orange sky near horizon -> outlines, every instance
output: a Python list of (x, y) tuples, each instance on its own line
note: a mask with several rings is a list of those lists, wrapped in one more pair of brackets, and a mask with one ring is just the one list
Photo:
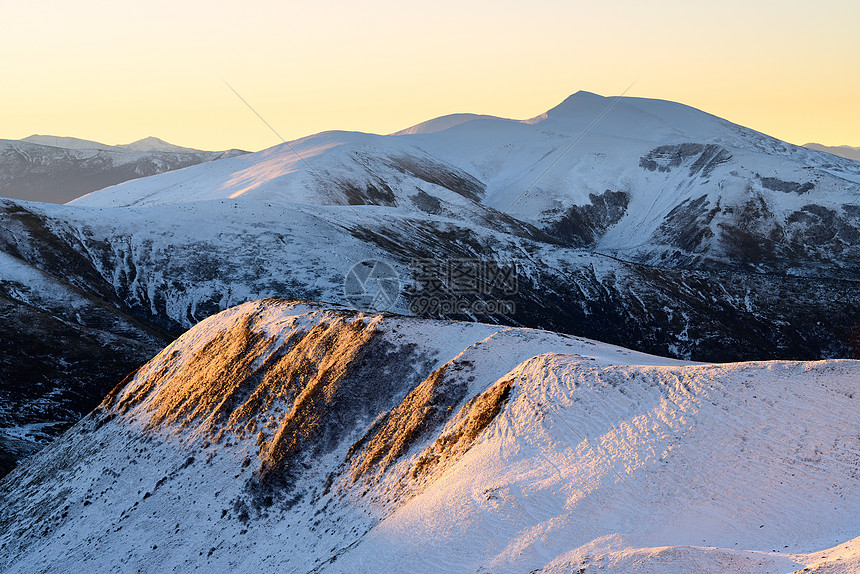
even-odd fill
[(853, 0), (785, 1), (724, 0), (720, 3), (618, 0), (600, 7), (594, 2), (536, 0), (530, 4), (505, 0), (415, 2), (391, 0), (292, 2), (254, 0), (241, 3), (192, 0), (115, 1), (0, 0), (1, 138), (16, 139), (35, 133), (80, 137), (110, 144), (125, 143), (152, 135), (179, 145), (207, 149), (262, 149), (280, 142), (223, 83), (227, 81), (287, 140), (330, 129), (389, 133), (449, 112), (474, 112), (523, 119), (542, 113), (579, 89), (615, 96), (635, 82), (628, 95), (678, 101), (796, 144), (860, 145), (860, 3)]

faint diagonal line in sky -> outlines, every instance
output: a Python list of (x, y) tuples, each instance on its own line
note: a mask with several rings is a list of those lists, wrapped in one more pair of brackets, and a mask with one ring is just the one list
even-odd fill
[(620, 100), (635, 84), (637, 80), (634, 80), (621, 94), (615, 97), (607, 108), (592, 121), (568, 146), (556, 159), (533, 180), (502, 212), (506, 213), (530, 191), (537, 183), (541, 179), (569, 152), (571, 148), (584, 138), (614, 107)]
[[(321, 176), (298, 151), (275, 130), (273, 126), (244, 98), (225, 80), (221, 78), (225, 85), (270, 129), (288, 148), (302, 163), (312, 175), (316, 177), (322, 185), (329, 189), (333, 197), (338, 197), (337, 192), (329, 181)], [(345, 206), (369, 229), (373, 228), (369, 221), (350, 204), (346, 202)], [(314, 217), (328, 224), (334, 223), (312, 211), (305, 213), (309, 213)], [(315, 288), (322, 276), (318, 273), (316, 279), (311, 289)]]
[[(260, 119), (288, 148), (303, 164), (307, 168), (309, 172), (317, 178), (323, 186), (327, 187), (334, 197), (338, 197), (336, 191), (328, 180), (318, 173), (300, 153), (274, 129), (274, 127), (244, 98), (225, 80), (221, 78), (225, 85)], [(369, 226), (369, 221), (351, 205), (348, 203), (344, 205), (359, 219)], [(324, 221), (326, 220), (314, 214), (315, 217)]]
[(323, 181), (325, 181), (299, 153), (277, 132), (271, 124), (265, 120), (262, 115), (258, 113), (256, 109), (235, 90), (227, 81), (222, 79), (224, 83), (249, 109), (275, 134), (302, 162), (308, 169), (312, 173), (318, 178)]

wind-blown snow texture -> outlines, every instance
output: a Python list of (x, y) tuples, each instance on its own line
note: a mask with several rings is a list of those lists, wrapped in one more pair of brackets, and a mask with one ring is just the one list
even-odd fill
[(860, 564), (860, 435), (857, 417), (860, 363), (851, 361), (696, 364), (655, 357), (584, 339), (542, 331), (394, 316), (374, 316), (318, 305), (269, 300), (242, 305), (201, 322), (114, 390), (90, 417), (0, 481), (0, 567), (5, 572), (77, 571), (386, 572), (793, 572), (809, 568), (824, 572), (856, 572)]

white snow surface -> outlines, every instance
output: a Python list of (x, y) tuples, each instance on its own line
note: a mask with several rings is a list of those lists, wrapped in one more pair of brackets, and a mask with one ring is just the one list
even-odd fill
[[(5, 572), (77, 571), (386, 572), (793, 572), (809, 568), (824, 572), (857, 572), (860, 567), (860, 361), (694, 364), (665, 359), (573, 337), (533, 330), (392, 316), (366, 316), (316, 304), (260, 301), (233, 308), (200, 323), (142, 368), (114, 399), (0, 482), (0, 568)], [(417, 368), (412, 387), (432, 370), (447, 364), (449, 373), (463, 372), (468, 392), (453, 412), (507, 383), (511, 388), (499, 411), (460, 454), (443, 460), (436, 472), (417, 479), (409, 472), (440, 436), (456, 436), (456, 416), (415, 442), (391, 467), (351, 482), (344, 471), (350, 447), (386, 413), (362, 422), (327, 451), (311, 460), (293, 486), (304, 495), (290, 505), (280, 501), (243, 519), (236, 517), (257, 463), (256, 436), (226, 431), (226, 438), (213, 442), (207, 429), (219, 424), (215, 415), (186, 424), (153, 423), (163, 392), (180, 392), (183, 382), (171, 379), (181, 366), (250, 317), (252, 330), (269, 336), (260, 361), (308, 329), (356, 322), (378, 330), (388, 342), (420, 348), (431, 361)], [(293, 407), (271, 403), (272, 412), (254, 415), (282, 417)], [(137, 396), (143, 399), (125, 413), (116, 406)]]
[[(383, 182), (392, 189), (394, 205), (416, 210), (410, 199), (419, 190), (444, 199), (457, 194), (408, 172), (399, 161), (406, 158), (433, 166), (432, 170), (466, 175), (483, 185), (480, 206), (501, 211), (539, 227), (558, 218), (567, 208), (589, 204), (606, 191), (625, 193), (630, 200), (623, 218), (609, 228), (595, 249), (627, 259), (643, 255), (674, 209), (704, 197), (713, 205), (740, 212), (748, 200), (760, 198), (780, 221), (811, 204), (839, 212), (844, 206), (858, 203), (860, 164), (783, 142), (675, 102), (630, 97), (612, 98), (580, 91), (544, 114), (522, 121), (470, 114), (447, 115), (388, 136), (348, 132), (325, 132), (248, 155), (137, 180), (100, 190), (73, 201), (74, 205), (100, 207), (134, 207), (230, 199), (329, 206), (351, 203), (342, 185), (346, 182), (360, 189)], [(712, 146), (727, 158), (697, 172), (693, 156), (671, 165), (675, 152), (667, 151), (658, 169), (647, 169), (640, 163), (659, 147), (688, 145)], [(813, 186), (810, 192), (796, 193), (775, 190), (766, 183), (769, 179)], [(713, 236), (722, 234), (716, 219), (712, 225)]]

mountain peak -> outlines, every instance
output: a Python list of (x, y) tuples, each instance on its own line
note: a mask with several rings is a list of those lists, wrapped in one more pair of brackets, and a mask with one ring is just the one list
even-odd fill
[(550, 118), (557, 119), (568, 117), (576, 114), (580, 114), (596, 106), (603, 106), (606, 99), (604, 96), (590, 92), (580, 90), (569, 96), (559, 104), (547, 111), (539, 115), (524, 121), (525, 123), (534, 124)]
[(583, 90), (579, 90), (566, 98), (560, 104), (553, 108), (553, 110), (562, 109), (574, 105), (589, 101), (602, 101), (606, 99), (606, 97), (596, 93)]
[(158, 138), (153, 136), (149, 136), (131, 143), (117, 146), (116, 147), (131, 151), (144, 152), (161, 152), (184, 153), (195, 153), (201, 150), (173, 145)]

